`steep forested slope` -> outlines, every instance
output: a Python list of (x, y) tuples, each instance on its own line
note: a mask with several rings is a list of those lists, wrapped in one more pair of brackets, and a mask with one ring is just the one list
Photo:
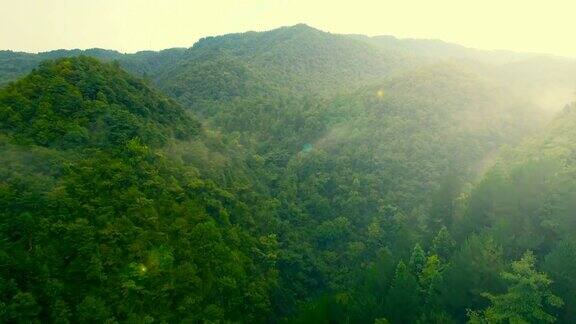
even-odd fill
[[(483, 171), (485, 160), (501, 146), (519, 141), (525, 134), (537, 128), (534, 107), (518, 98), (513, 98), (503, 87), (483, 78), (461, 66), (441, 64), (417, 70), (364, 89), (355, 94), (339, 97), (309, 119), (323, 123), (323, 132), (310, 142), (303, 138), (299, 150), (289, 159), (278, 191), (283, 206), (280, 217), (294, 227), (287, 233), (280, 232), (280, 241), (287, 240), (288, 252), (279, 258), (280, 277), (295, 288), (294, 294), (312, 290), (318, 285), (324, 290), (351, 299), (345, 311), (355, 321), (369, 321), (376, 317), (387, 317), (385, 296), (390, 287), (384, 283), (377, 294), (367, 293), (352, 297), (355, 289), (383, 256), (387, 265), (407, 262), (415, 243), (431, 249), (433, 238), (446, 226), (451, 226), (457, 208), (454, 204), (461, 191)], [(315, 279), (303, 287), (295, 285), (300, 272), (305, 272), (307, 280)], [(380, 305), (372, 305), (367, 301), (354, 298), (380, 298)]]
[(542, 269), (547, 271), (553, 281), (553, 290), (567, 302), (563, 310), (559, 313), (560, 319), (567, 324), (576, 320), (574, 311), (576, 287), (570, 275), (576, 265), (574, 259), (576, 249), (573, 234), (576, 229), (576, 220), (574, 213), (576, 201), (575, 165), (576, 137), (574, 130), (576, 123), (576, 110), (574, 104), (565, 108), (546, 130), (518, 148), (508, 152), (496, 166), (472, 192), (464, 224), (464, 230), (489, 233), (503, 248), (505, 256), (517, 257), (527, 250), (534, 251)]
[[(473, 180), (490, 162), (491, 157), (500, 146), (515, 143), (538, 128), (538, 110), (531, 103), (515, 95), (499, 82), (485, 78), (463, 64), (438, 64), (390, 77), (383, 76), (382, 81), (354, 92), (323, 99), (308, 96), (294, 97), (278, 91), (263, 95), (257, 92), (240, 93), (234, 98), (209, 99), (191, 107), (203, 116), (209, 125), (235, 137), (247, 148), (252, 150), (266, 172), (269, 187), (280, 204), (276, 210), (279, 222), (274, 228), (281, 247), (278, 262), (280, 281), (274, 304), (279, 314), (292, 313), (295, 307), (305, 301), (319, 299), (320, 306), (324, 301), (323, 293), (341, 298), (374, 298), (382, 300), (377, 306), (366, 300), (349, 303), (360, 313), (354, 313), (346, 306), (344, 312), (358, 321), (368, 322), (377, 317), (387, 317), (386, 296), (392, 276), (389, 269), (380, 269), (383, 281), (376, 294), (366, 292), (358, 293), (354, 290), (382, 262), (392, 268), (403, 259), (407, 262), (415, 243), (420, 243), (432, 250), (432, 240), (444, 227), (452, 225), (456, 207), (453, 203), (466, 183)], [(339, 317), (338, 313), (328, 315), (314, 302), (315, 321)], [(445, 316), (421, 314), (435, 310), (429, 308), (418, 311), (414, 310), (414, 316)], [(458, 314), (462, 315), (466, 306), (456, 306)], [(330, 305), (331, 310), (341, 307)]]
[(142, 321), (259, 320), (269, 311), (268, 291), (275, 281), (274, 261), (275, 241), (274, 236), (260, 236), (246, 229), (254, 215), (253, 209), (203, 175), (204, 171), (167, 156), (162, 147), (178, 145), (178, 141), (189, 141), (188, 146), (199, 147), (200, 125), (179, 106), (113, 65), (101, 64), (92, 59), (82, 57), (45, 62), (29, 76), (0, 90), (0, 230), (2, 238), (0, 245), (0, 282), (1, 316), (3, 322), (50, 321), (67, 322)]

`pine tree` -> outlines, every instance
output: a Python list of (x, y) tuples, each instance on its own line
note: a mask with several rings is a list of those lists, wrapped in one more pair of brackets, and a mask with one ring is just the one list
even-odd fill
[(416, 244), (414, 248), (410, 257), (409, 264), (409, 268), (412, 273), (416, 276), (420, 276), (421, 273), (426, 263), (426, 256), (424, 251), (419, 244)]
[(442, 265), (440, 260), (437, 255), (431, 255), (426, 259), (426, 263), (420, 276), (419, 279), (420, 286), (423, 292), (424, 299), (424, 303), (429, 311), (438, 308), (439, 297), (440, 293), (440, 289), (442, 281)]
[(409, 271), (404, 262), (400, 261), (396, 269), (394, 278), (386, 299), (386, 317), (393, 323), (410, 323), (418, 316), (420, 307), (419, 288), (416, 277)]
[(445, 225), (439, 231), (435, 238), (433, 239), (432, 248), (432, 252), (440, 257), (444, 261), (448, 260), (453, 251), (455, 247), (456, 243), (450, 234)]
[(546, 312), (546, 306), (558, 308), (563, 305), (563, 300), (552, 293), (549, 287), (552, 282), (545, 273), (536, 271), (534, 266), (535, 258), (531, 251), (527, 251), (521, 259), (512, 263), (512, 272), (503, 272), (502, 276), (504, 280), (510, 283), (506, 293), (499, 295), (493, 295), (489, 293), (482, 294), (491, 301), (491, 305), (487, 309), (480, 313), (471, 313), (471, 322), (476, 323), (484, 321), (490, 323), (555, 323), (556, 317)]

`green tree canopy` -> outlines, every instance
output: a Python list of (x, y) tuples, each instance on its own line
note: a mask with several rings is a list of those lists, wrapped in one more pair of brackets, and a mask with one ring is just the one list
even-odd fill
[(539, 272), (535, 269), (535, 259), (534, 255), (531, 251), (527, 251), (520, 260), (513, 262), (511, 266), (511, 272), (503, 272), (501, 277), (508, 282), (508, 286), (507, 290), (504, 294), (496, 295), (489, 293), (485, 293), (482, 295), (490, 300), (491, 305), (480, 314), (472, 314), (471, 318), (471, 322), (477, 322), (483, 320), (489, 323), (554, 323), (557, 317), (547, 312), (547, 307), (559, 308), (564, 304), (562, 299), (552, 293), (549, 286), (552, 282), (545, 273)]

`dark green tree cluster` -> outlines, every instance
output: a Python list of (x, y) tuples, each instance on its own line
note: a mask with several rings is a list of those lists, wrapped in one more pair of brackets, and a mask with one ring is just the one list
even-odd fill
[(248, 227), (252, 211), (233, 194), (211, 180), (202, 177), (196, 168), (167, 158), (160, 147), (174, 141), (191, 140), (200, 136), (199, 124), (176, 103), (160, 95), (113, 65), (100, 63), (90, 58), (81, 57), (44, 63), (27, 77), (0, 91), (0, 124), (2, 153), (0, 166), (0, 302), (0, 315), (3, 322), (101, 322), (128, 321), (132, 322), (230, 320), (258, 321), (268, 316), (270, 309), (270, 291), (276, 281), (277, 240), (274, 236), (251, 232)]

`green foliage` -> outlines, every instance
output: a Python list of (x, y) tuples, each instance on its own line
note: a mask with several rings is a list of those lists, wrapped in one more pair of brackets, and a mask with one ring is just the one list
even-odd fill
[(480, 314), (473, 314), (471, 322), (476, 322), (480, 319), (487, 321), (489, 323), (550, 323), (555, 322), (556, 318), (547, 312), (545, 307), (561, 307), (563, 304), (563, 300), (551, 292), (549, 287), (551, 281), (546, 274), (538, 272), (534, 269), (535, 257), (531, 251), (527, 251), (521, 259), (512, 263), (512, 272), (502, 272), (502, 276), (508, 283), (508, 288), (506, 293), (499, 295), (493, 295), (489, 293), (484, 293), (483, 296), (489, 299), (492, 304)]
[(571, 240), (566, 240), (558, 243), (545, 258), (543, 268), (549, 276), (552, 281), (551, 287), (554, 292), (564, 300), (565, 305), (559, 319), (563, 322), (569, 323), (576, 320), (576, 309), (574, 308), (576, 301), (576, 296), (573, 291), (576, 291), (576, 279), (573, 275), (576, 270), (576, 244)]
[[(575, 254), (571, 236), (575, 229), (575, 110), (570, 106), (539, 136), (516, 149), (500, 150), (534, 132), (542, 121), (530, 99), (515, 94), (519, 83), (537, 81), (517, 79), (508, 67), (484, 67), (472, 62), (438, 62), (446, 56), (481, 58), (482, 62), (507, 61), (507, 55), (489, 54), (422, 41), (397, 41), (327, 34), (301, 24), (268, 32), (227, 35), (203, 39), (191, 48), (129, 54), (94, 49), (29, 54), (0, 51), (0, 84), (32, 70), (29, 76), (0, 88), (0, 322), (127, 322), (131, 323), (174, 322), (454, 323), (466, 321), (467, 309), (486, 309), (468, 314), (471, 322), (517, 319), (574, 322), (575, 288), (572, 278)], [(507, 263), (528, 249), (533, 250), (553, 282), (536, 270), (530, 255), (517, 262), (503, 279)], [(101, 63), (89, 57), (56, 58), (81, 55), (93, 56), (113, 63)], [(123, 71), (120, 66), (149, 80), (143, 81)], [(566, 307), (557, 310), (558, 303), (557, 295), (566, 301)], [(413, 51), (421, 47), (432, 51), (427, 55)], [(492, 168), (495, 154), (502, 159)], [(539, 308), (538, 300), (552, 302)], [(172, 98), (164, 97), (152, 84)]]
[(451, 236), (446, 226), (443, 226), (433, 240), (432, 245), (432, 252), (438, 256), (443, 260), (449, 260), (453, 252), (456, 245), (455, 240)]
[(395, 275), (391, 285), (391, 287), (386, 297), (386, 312), (389, 319), (392, 323), (406, 323), (413, 322), (419, 312), (420, 304), (420, 296), (416, 277), (412, 274), (407, 266), (401, 261), (400, 261), (396, 269)]
[(474, 235), (467, 239), (461, 247), (454, 253), (449, 266), (445, 271), (443, 284), (441, 288), (441, 300), (444, 305), (460, 318), (464, 318), (466, 308), (476, 309), (486, 306), (486, 300), (481, 296), (481, 292), (487, 290), (497, 292), (503, 290), (503, 284), (500, 277), (500, 273), (504, 270), (505, 264), (501, 247), (497, 245), (491, 237), (484, 235), (480, 236)]
[(409, 262), (408, 266), (410, 270), (416, 277), (420, 276), (425, 266), (427, 260), (426, 259), (425, 253), (423, 249), (421, 248), (419, 244), (416, 244), (416, 245), (412, 251)]
[(441, 309), (440, 301), (442, 284), (443, 284), (443, 274), (444, 268), (438, 256), (436, 255), (431, 255), (426, 259), (426, 263), (423, 268), (419, 277), (420, 286), (423, 292), (425, 303), (427, 308), (436, 311)]
[(19, 143), (63, 148), (98, 147), (119, 145), (132, 138), (138, 137), (147, 144), (156, 145), (164, 143), (169, 135), (184, 139), (198, 132), (198, 123), (188, 116), (184, 110), (174, 102), (161, 96), (114, 65), (97, 64), (95, 60), (87, 57), (81, 57), (76, 59), (64, 59), (54, 62), (46, 62), (24, 79), (5, 88), (0, 98), (0, 128)]
[[(142, 319), (148, 321), (263, 319), (270, 311), (270, 292), (276, 281), (275, 259), (277, 247), (274, 236), (261, 236), (247, 229), (251, 212), (240, 199), (209, 179), (203, 179), (193, 166), (167, 159), (161, 149), (162, 145), (199, 136), (199, 125), (176, 103), (163, 97), (117, 67), (81, 57), (45, 63), (28, 77), (0, 90), (0, 105), (5, 113), (1, 117), (2, 151), (0, 173), (0, 231), (3, 238), (0, 248), (3, 266), (0, 270), (1, 300), (5, 306), (1, 321), (43, 321), (98, 322)], [(71, 143), (69, 134), (78, 128), (84, 129), (82, 141)], [(15, 124), (8, 119), (15, 118), (21, 122)]]

